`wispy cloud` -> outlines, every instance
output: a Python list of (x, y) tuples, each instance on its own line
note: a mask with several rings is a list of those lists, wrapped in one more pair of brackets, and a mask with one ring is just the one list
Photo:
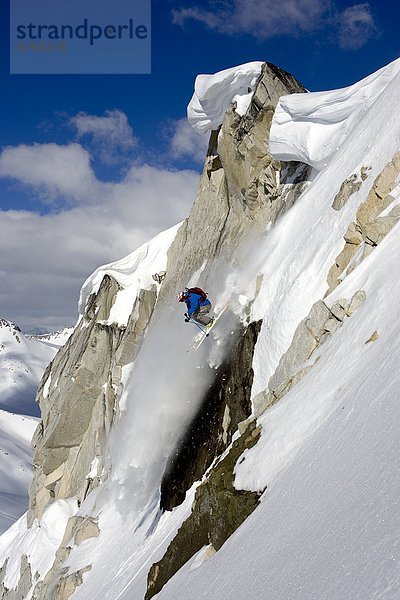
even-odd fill
[(330, 0), (282, 0), (278, 3), (274, 0), (233, 0), (233, 2), (206, 2), (201, 8), (197, 6), (172, 10), (173, 20), (176, 24), (183, 26), (188, 19), (196, 20), (204, 24), (209, 28), (217, 30), (222, 33), (233, 35), (240, 34), (249, 34), (260, 40), (271, 38), (279, 35), (294, 34), (313, 31), (321, 27), (324, 21), (328, 16), (332, 4)]
[(264, 40), (279, 36), (296, 36), (315, 33), (321, 30), (330, 30), (330, 39), (335, 39), (343, 49), (357, 49), (364, 45), (377, 31), (372, 12), (369, 3), (356, 4), (341, 11), (334, 0), (281, 0), (277, 2), (273, 0), (234, 0), (230, 2), (223, 0), (208, 0), (199, 6), (198, 4), (172, 10), (173, 23), (184, 27), (187, 21), (193, 20), (201, 23), (208, 28), (227, 35), (238, 35), (245, 34), (250, 35), (259, 40)]
[(136, 145), (137, 141), (129, 124), (126, 114), (120, 110), (114, 109), (105, 112), (105, 116), (90, 115), (83, 112), (79, 113), (70, 119), (70, 123), (76, 130), (79, 139), (85, 138), (90, 140), (97, 146), (97, 150), (103, 162), (110, 164), (114, 164), (124, 159)]
[(351, 6), (344, 10), (338, 17), (339, 31), (338, 37), (340, 47), (344, 49), (357, 49), (363, 46), (372, 38), (378, 34), (378, 30), (375, 24), (369, 3), (362, 3)]

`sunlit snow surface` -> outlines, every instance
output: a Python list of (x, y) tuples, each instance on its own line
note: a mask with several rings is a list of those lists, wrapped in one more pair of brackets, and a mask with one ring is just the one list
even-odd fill
[(304, 162), (320, 170), (325, 167), (342, 146), (346, 139), (352, 132), (355, 125), (370, 108), (400, 70), (400, 59), (393, 62), (359, 82), (343, 89), (305, 94), (294, 94), (281, 97), (275, 111), (269, 137), (269, 149), (273, 156), (282, 160)]
[(161, 233), (124, 258), (100, 267), (86, 280), (81, 291), (79, 305), (80, 314), (83, 314), (90, 295), (97, 292), (105, 275), (110, 275), (120, 284), (121, 289), (118, 293), (114, 304), (110, 312), (108, 323), (116, 323), (120, 325), (126, 325), (134, 303), (141, 289), (148, 289), (155, 284), (152, 275), (165, 270), (167, 265), (167, 251), (175, 237), (180, 224), (179, 224)]
[(237, 101), (237, 112), (242, 115), (246, 112), (255, 88), (255, 84), (261, 72), (263, 62), (256, 61), (221, 71), (211, 75), (201, 74), (196, 77), (194, 93), (187, 108), (187, 114), (189, 122), (197, 132), (202, 134), (213, 129), (217, 129), (221, 124), (228, 105), (233, 101)]
[[(360, 287), (367, 292), (366, 302), (319, 351), (320, 359), (307, 376), (259, 420), (263, 429), (261, 438), (236, 469), (236, 487), (248, 489), (266, 489), (260, 506), (215, 555), (207, 559), (204, 550), (180, 570), (157, 596), (161, 600), (366, 600), (396, 600), (400, 595), (398, 541), (400, 534), (398, 437), (400, 420), (397, 402), (399, 385), (400, 331), (397, 302), (400, 295), (400, 266), (398, 252), (399, 224), (325, 301), (348, 298)], [(202, 368), (215, 352), (215, 340), (191, 358), (184, 350), (193, 334), (173, 306), (152, 327), (135, 364), (125, 367), (121, 402), (122, 418), (112, 434), (109, 447), (113, 466), (109, 479), (85, 500), (77, 514), (100, 515), (100, 537), (74, 547), (68, 560), (72, 572), (92, 564), (73, 596), (75, 600), (143, 600), (149, 566), (162, 557), (171, 538), (189, 512), (194, 490), (190, 491), (184, 504), (170, 513), (157, 513), (158, 490), (162, 467), (188, 413), (188, 402), (200, 399), (189, 394), (201, 380)], [(244, 272), (231, 273), (221, 285), (225, 294), (236, 295), (238, 311), (254, 293), (254, 279), (262, 273), (263, 283), (252, 309), (252, 320), (264, 319), (255, 350), (253, 396), (265, 388), (282, 355), (289, 346), (296, 326), (327, 290), (326, 275), (343, 245), (342, 237), (376, 177), (400, 147), (400, 75), (391, 79), (369, 103), (364, 113), (358, 110), (339, 148), (292, 209), (272, 229), (250, 255)], [(343, 181), (364, 166), (371, 167), (367, 179), (339, 213), (330, 206)], [(380, 333), (376, 343), (365, 343), (376, 329)], [(33, 561), (41, 562), (40, 548), (35, 545)], [(98, 285), (93, 277), (83, 299)], [(292, 136), (302, 137), (293, 121)], [(147, 265), (146, 277), (156, 270)], [(3, 545), (1, 561), (8, 555)], [(129, 272), (124, 285), (129, 285)]]

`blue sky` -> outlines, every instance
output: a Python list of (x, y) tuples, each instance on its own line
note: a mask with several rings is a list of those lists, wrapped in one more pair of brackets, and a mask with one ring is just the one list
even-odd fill
[(267, 60), (294, 74), (310, 91), (331, 89), (351, 84), (398, 57), (398, 3), (383, 0), (364, 3), (323, 0), (272, 0), (192, 1), (153, 0), (152, 5), (152, 75), (9, 75), (8, 25), (9, 15), (6, 3), (1, 3), (0, 106), (0, 245), (0, 315), (15, 321), (25, 328), (38, 325), (51, 329), (75, 322), (77, 297), (83, 280), (100, 264), (117, 259), (133, 250), (149, 236), (185, 217), (193, 200), (207, 140), (192, 132), (184, 120), (196, 74), (210, 73), (253, 60)]

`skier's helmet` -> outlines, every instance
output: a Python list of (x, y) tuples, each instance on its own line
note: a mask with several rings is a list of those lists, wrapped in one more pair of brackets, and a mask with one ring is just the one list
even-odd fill
[(184, 302), (187, 297), (188, 297), (189, 291), (188, 293), (188, 288), (186, 288), (178, 294), (178, 302)]

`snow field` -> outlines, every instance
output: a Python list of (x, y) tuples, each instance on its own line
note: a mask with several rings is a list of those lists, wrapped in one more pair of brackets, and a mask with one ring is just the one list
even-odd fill
[[(400, 119), (396, 107), (400, 101), (400, 75), (398, 73), (371, 105), (367, 113), (361, 115), (335, 157), (303, 193), (301, 198), (266, 236), (264, 245), (259, 249), (259, 256), (265, 256), (265, 263), (260, 270), (263, 275), (263, 285), (251, 311), (253, 320), (264, 319), (256, 346), (253, 366), (254, 370), (253, 396), (265, 389), (283, 354), (289, 346), (298, 323), (308, 314), (314, 302), (323, 297), (328, 288), (326, 277), (329, 269), (344, 246), (343, 236), (350, 222), (354, 221), (357, 208), (366, 198), (375, 178), (392, 158), (398, 148), (398, 140), (400, 136)], [(359, 173), (363, 164), (371, 167), (368, 177), (363, 183), (359, 191), (352, 195), (344, 207), (338, 212), (330, 208), (342, 182), (354, 173)], [(295, 122), (293, 128), (296, 133)]]
[(54, 356), (59, 347), (60, 339), (55, 343), (26, 337), (10, 322), (1, 319), (0, 332), (0, 533), (4, 532), (26, 511), (28, 503), (28, 490), (32, 477), (32, 451), (30, 443), (38, 422), (39, 408), (35, 399), (40, 380), (45, 369)]

